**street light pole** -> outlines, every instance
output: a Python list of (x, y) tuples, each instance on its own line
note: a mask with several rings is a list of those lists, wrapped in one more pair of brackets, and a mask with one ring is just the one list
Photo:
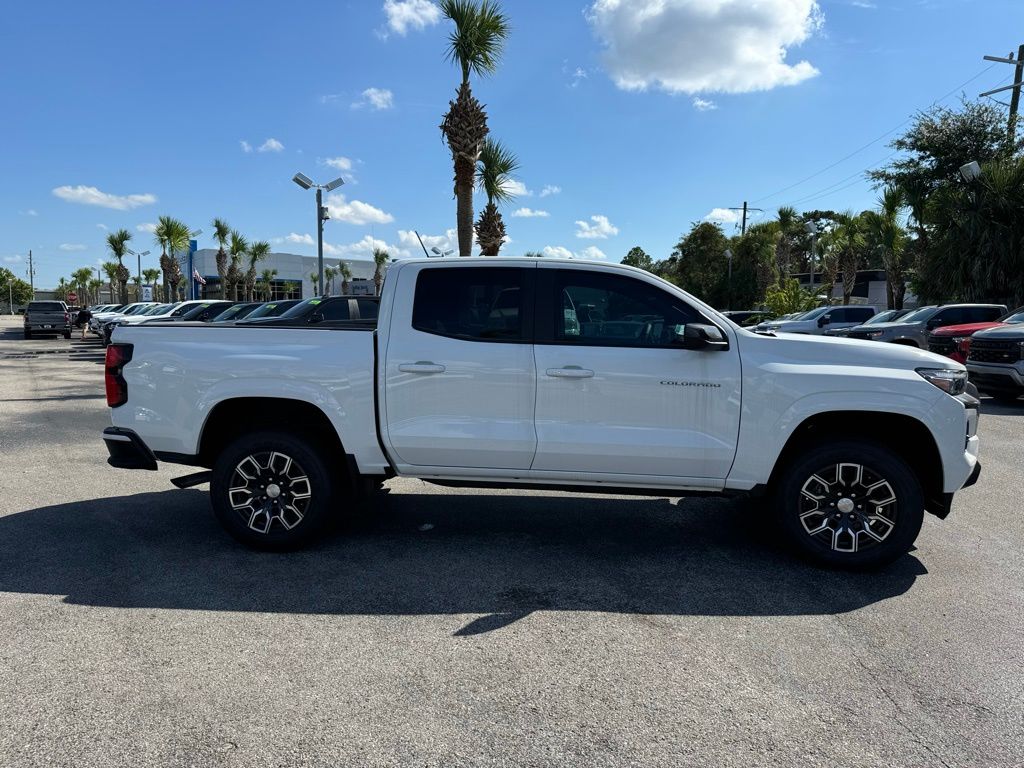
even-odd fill
[(728, 293), (727, 310), (731, 311), (731, 305), (733, 293), (732, 286), (732, 272), (733, 254), (730, 249), (725, 249), (725, 255), (728, 260)]
[(814, 295), (815, 273), (815, 254), (817, 230), (816, 226), (808, 220), (805, 224), (805, 230), (811, 237), (810, 262), (810, 288), (812, 295)]
[(317, 289), (323, 294), (324, 288), (323, 237), (323, 223), (330, 218), (327, 209), (323, 206), (322, 195), (324, 190), (329, 192), (341, 186), (346, 182), (340, 177), (325, 184), (316, 184), (313, 180), (301, 173), (296, 173), (291, 180), (306, 190), (316, 188), (315, 200), (317, 211), (317, 243), (318, 277)]

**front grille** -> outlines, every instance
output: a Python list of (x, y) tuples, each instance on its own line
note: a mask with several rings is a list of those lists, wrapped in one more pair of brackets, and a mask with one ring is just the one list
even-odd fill
[(1021, 359), (1021, 346), (1017, 340), (1001, 340), (973, 338), (969, 354), (969, 361), (983, 363), (1012, 364)]
[(848, 338), (870, 340), (869, 332), (861, 331), (850, 331), (847, 335)]
[(929, 337), (929, 351), (935, 353), (946, 356), (953, 354), (956, 348), (952, 337), (939, 337), (933, 335)]

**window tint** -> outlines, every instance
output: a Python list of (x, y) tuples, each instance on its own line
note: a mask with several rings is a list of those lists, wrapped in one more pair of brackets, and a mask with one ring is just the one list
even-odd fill
[(573, 343), (602, 346), (668, 347), (673, 345), (677, 326), (702, 320), (699, 313), (680, 299), (656, 287), (629, 277), (584, 271), (560, 270), (555, 281), (555, 287), (560, 300), (556, 301), (555, 340), (560, 343)]
[(379, 301), (363, 298), (357, 299), (360, 318), (364, 320), (377, 319), (379, 311)]
[(831, 323), (842, 323), (847, 321), (847, 310), (844, 308), (838, 307), (833, 309), (827, 314)]
[(875, 314), (874, 310), (868, 307), (847, 307), (846, 320), (848, 322), (863, 322), (868, 320)]
[(501, 340), (523, 341), (527, 340), (523, 322), (524, 314), (522, 307), (525, 270), (518, 268), (467, 267), (423, 269), (417, 279), (413, 310), (413, 327), (420, 331), (469, 340), (486, 341)]
[[(326, 301), (320, 306), (318, 311), (323, 321), (349, 320), (351, 317), (348, 299), (337, 299), (339, 300)], [(313, 314), (318, 314), (315, 310)]]
[(942, 309), (932, 318), (935, 324), (944, 325), (958, 324), (966, 321), (964, 315), (964, 309), (957, 307)]
[(965, 322), (990, 322), (998, 319), (1002, 314), (1000, 309), (993, 307), (976, 307), (965, 310)]
[(28, 306), (28, 311), (58, 311), (63, 312), (65, 308), (61, 302), (51, 301), (47, 302), (30, 302)]

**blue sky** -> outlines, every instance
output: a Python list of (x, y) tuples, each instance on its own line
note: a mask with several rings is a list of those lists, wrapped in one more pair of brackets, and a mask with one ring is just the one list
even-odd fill
[[(128, 228), (136, 235), (132, 245), (157, 251), (146, 227), (166, 213), (209, 231), (212, 217), (222, 217), (251, 238), (271, 240), (276, 250), (313, 254), (314, 198), (289, 181), (297, 170), (324, 182), (340, 174), (349, 182), (334, 199), (325, 237), (334, 258), (357, 258), (381, 242), (400, 255), (417, 255), (412, 229), (442, 245), (454, 226), (450, 157), (437, 129), (457, 82), (457, 70), (442, 58), (448, 28), (427, 0), (364, 0), (344, 2), (66, 2), (8, 4), (0, 34), (0, 102), (5, 105), (0, 146), (0, 264), (24, 276), (28, 249), (35, 253), (37, 285), (52, 286), (60, 275), (104, 259), (104, 229)], [(504, 208), (512, 255), (537, 249), (619, 260), (634, 244), (663, 259), (691, 223), (746, 199), (760, 208), (870, 207), (876, 195), (858, 174), (889, 156), (886, 137), (843, 159), (986, 69), (983, 54), (1005, 55), (1024, 40), (1024, 2), (1008, 0), (504, 0), (514, 28), (498, 74), (473, 85), (487, 107), (492, 131), (520, 157), (521, 196)], [(962, 88), (970, 97), (1007, 79), (1012, 68), (998, 63)]]

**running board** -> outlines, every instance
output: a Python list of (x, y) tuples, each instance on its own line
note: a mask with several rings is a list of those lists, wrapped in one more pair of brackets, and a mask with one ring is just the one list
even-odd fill
[(204, 471), (172, 479), (171, 481), (173, 485), (180, 489), (184, 489), (193, 487), (210, 482), (212, 475), (212, 471)]

